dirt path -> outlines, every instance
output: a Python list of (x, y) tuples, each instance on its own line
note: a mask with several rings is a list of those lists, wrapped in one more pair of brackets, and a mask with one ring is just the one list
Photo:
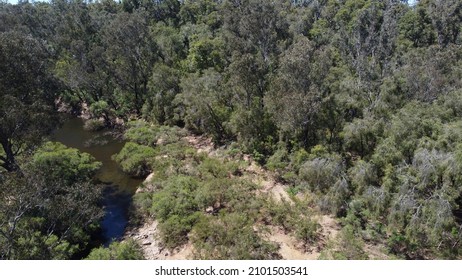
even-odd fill
[(367, 242), (364, 248), (365, 253), (368, 255), (369, 259), (374, 260), (389, 260), (390, 258), (389, 256), (384, 253), (385, 249), (385, 246), (380, 244), (374, 245), (376, 244), (367, 244)]
[(197, 149), (197, 153), (201, 153), (203, 152), (208, 154), (209, 155), (213, 154), (214, 150), (215, 151), (213, 143), (211, 139), (204, 136), (198, 136), (190, 135), (185, 137), (184, 138), (184, 139), (188, 144)]
[(269, 194), (277, 201), (281, 201), (283, 199), (287, 201), (291, 201), (291, 200), (286, 190), (287, 187), (280, 183), (278, 183), (274, 177), (261, 167), (256, 164), (255, 162), (251, 161), (249, 166), (245, 169), (244, 178), (248, 179), (255, 184), (260, 186), (261, 188), (259, 192)]
[(280, 247), (279, 252), (283, 259), (288, 260), (314, 260), (318, 258), (319, 254), (320, 253), (316, 250), (307, 249), (306, 251), (299, 247), (301, 247), (293, 236), (286, 234), (280, 229), (276, 227), (271, 227), (270, 234), (268, 240), (277, 243)]
[(319, 240), (314, 244), (306, 248), (301, 244), (291, 235), (286, 233), (281, 229), (277, 227), (270, 227), (270, 233), (266, 240), (278, 243), (280, 247), (279, 252), (284, 260), (317, 260), (322, 250), (327, 244), (329, 240), (335, 238), (340, 230), (340, 226), (337, 221), (330, 216), (323, 215), (315, 218), (320, 225), (319, 236)]

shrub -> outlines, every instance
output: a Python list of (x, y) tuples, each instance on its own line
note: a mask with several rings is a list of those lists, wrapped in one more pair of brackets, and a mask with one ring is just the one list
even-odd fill
[(161, 126), (157, 128), (156, 133), (157, 140), (159, 144), (164, 145), (180, 142), (182, 137), (186, 136), (186, 132), (185, 130), (175, 126), (171, 127), (167, 126)]
[(147, 146), (154, 147), (157, 141), (157, 135), (156, 130), (154, 126), (144, 121), (139, 120), (137, 121), (132, 121), (127, 124), (128, 128), (125, 132), (124, 135), (127, 140), (141, 145)]
[(317, 222), (314, 221), (307, 217), (301, 217), (297, 222), (297, 224), (295, 232), (295, 236), (298, 240), (302, 242), (305, 248), (305, 250), (307, 250), (311, 244), (315, 242), (318, 238), (318, 230), (320, 226)]
[(196, 221), (199, 219), (200, 213), (194, 213), (193, 215), (181, 216), (177, 215), (173, 215), (159, 224), (159, 235), (161, 239), (164, 246), (170, 249), (175, 248), (184, 244), (188, 241), (188, 234), (191, 230)]
[(144, 214), (148, 213), (152, 205), (152, 193), (146, 192), (138, 192), (140, 193), (136, 193), (133, 197), (133, 203), (136, 209), (140, 211), (140, 212)]
[(353, 167), (349, 169), (349, 176), (352, 183), (355, 188), (357, 193), (362, 193), (368, 186), (377, 184), (378, 180), (374, 164), (361, 160), (358, 160), (360, 161), (355, 162)]
[(281, 257), (277, 252), (279, 248), (276, 244), (262, 240), (260, 236), (254, 230), (254, 222), (244, 214), (240, 213), (234, 213), (217, 217), (210, 216), (204, 217), (194, 226), (191, 237), (194, 244), (195, 252), (195, 257), (199, 259), (208, 259), (221, 260), (225, 259), (244, 260), (251, 260), (280, 259)]
[(172, 215), (186, 216), (191, 214), (198, 210), (198, 207), (194, 198), (194, 193), (198, 187), (197, 181), (191, 177), (179, 175), (168, 179), (165, 184), (163, 189), (153, 194), (153, 202), (151, 210), (154, 215), (161, 221), (167, 220)]
[(147, 176), (150, 172), (151, 167), (151, 163), (156, 154), (155, 150), (153, 148), (141, 145), (131, 142), (127, 142), (119, 153), (113, 156), (113, 159), (118, 163), (119, 163), (123, 171), (133, 176), (138, 177), (142, 177)]
[(309, 160), (310, 156), (308, 152), (304, 149), (300, 149), (292, 153), (291, 158), (291, 165), (292, 165), (294, 170), (298, 171), (298, 170), (302, 164), (308, 160)]
[(115, 242), (111, 243), (109, 247), (107, 248), (100, 247), (92, 250), (86, 259), (89, 260), (141, 260), (145, 259), (143, 255), (142, 251), (138, 243), (130, 239), (131, 240), (120, 242)]
[(281, 226), (286, 232), (293, 231), (296, 226), (297, 218), (300, 214), (297, 208), (292, 205), (289, 201), (283, 200), (280, 203), (270, 198), (265, 206), (265, 208), (268, 213), (270, 221), (269, 222), (273, 225)]
[(344, 227), (338, 235), (335, 241), (329, 244), (326, 249), (322, 252), (319, 258), (321, 259), (346, 260), (363, 260), (368, 259), (368, 257), (364, 250), (364, 244), (362, 240), (356, 236), (354, 229), (348, 225)]
[(69, 148), (60, 143), (52, 142), (46, 142), (43, 146), (36, 151), (32, 159), (32, 164), (41, 170), (44, 170), (50, 180), (63, 180), (69, 183), (86, 181), (92, 178), (101, 166), (101, 163), (96, 161), (90, 154), (80, 152), (79, 150), (73, 148)]
[(282, 170), (284, 170), (289, 164), (289, 157), (287, 149), (283, 148), (279, 148), (271, 157), (269, 157), (266, 163), (266, 166), (269, 170), (277, 172), (278, 175), (280, 175)]
[(198, 183), (194, 178), (181, 175), (169, 178), (164, 184), (164, 188), (153, 194), (151, 212), (160, 222), (159, 227), (160, 235), (162, 240), (167, 247), (173, 248), (184, 243), (187, 239), (187, 235), (197, 219), (199, 208), (195, 200), (195, 192), (198, 187)]
[(343, 178), (339, 178), (332, 187), (330, 187), (327, 193), (321, 197), (318, 203), (322, 211), (330, 213), (340, 217), (345, 215), (348, 208), (348, 199), (351, 193), (347, 180)]
[(166, 145), (180, 142), (182, 137), (186, 136), (186, 131), (178, 127), (160, 126), (156, 126), (145, 121), (141, 120), (132, 121), (127, 124), (128, 129), (125, 132), (125, 138), (130, 141), (142, 145), (153, 147), (157, 144)]
[(299, 174), (300, 179), (304, 181), (309, 185), (312, 190), (319, 191), (323, 193), (327, 192), (344, 174), (344, 166), (339, 157), (335, 156), (329, 157), (319, 157), (312, 160), (307, 161), (300, 167)]

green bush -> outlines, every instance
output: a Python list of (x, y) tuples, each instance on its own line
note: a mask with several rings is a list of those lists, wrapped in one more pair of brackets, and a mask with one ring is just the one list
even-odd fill
[(154, 147), (157, 141), (157, 133), (155, 128), (153, 125), (141, 120), (136, 121), (132, 121), (127, 123), (128, 128), (125, 132), (124, 135), (127, 140), (141, 145), (147, 146)]
[(133, 197), (133, 203), (136, 209), (140, 212), (144, 214), (148, 213), (152, 205), (152, 193), (148, 192), (137, 192)]
[(286, 232), (290, 232), (294, 230), (296, 226), (297, 219), (300, 213), (297, 208), (292, 205), (289, 201), (283, 200), (279, 202), (272, 199), (268, 199), (264, 208), (268, 215), (267, 219), (270, 224), (282, 227)]
[(159, 235), (162, 241), (163, 245), (170, 249), (175, 248), (184, 244), (188, 241), (188, 234), (191, 230), (196, 221), (199, 219), (200, 213), (194, 213), (194, 214), (186, 216), (173, 215), (169, 217), (161, 223), (159, 225)]
[(294, 170), (298, 171), (298, 170), (303, 163), (310, 159), (310, 154), (304, 149), (299, 149), (291, 154), (291, 165), (292, 165)]
[(344, 216), (348, 209), (348, 203), (351, 192), (349, 184), (347, 180), (343, 178), (340, 178), (331, 186), (326, 194), (320, 197), (318, 204), (321, 210), (328, 213), (331, 213), (339, 217)]
[(142, 177), (146, 176), (150, 173), (153, 159), (156, 155), (156, 152), (153, 148), (141, 145), (131, 142), (127, 142), (119, 153), (113, 156), (113, 158), (121, 167), (123, 171), (133, 176), (138, 177)]
[(182, 244), (187, 241), (187, 235), (191, 229), (199, 213), (199, 208), (195, 200), (195, 192), (198, 187), (198, 183), (194, 178), (180, 175), (167, 179), (163, 184), (163, 188), (153, 194), (152, 199), (151, 213), (159, 220), (159, 226), (160, 236), (163, 242), (167, 247), (172, 248)]
[(251, 260), (280, 259), (281, 257), (278, 253), (278, 246), (271, 242), (264, 241), (254, 230), (254, 222), (242, 213), (234, 213), (223, 216), (217, 217), (203, 217), (194, 227), (191, 235), (195, 250), (195, 257), (199, 259), (207, 259), (222, 260), (226, 259), (243, 260)]
[(160, 190), (153, 194), (153, 202), (151, 211), (159, 221), (165, 221), (171, 216), (175, 215), (182, 216), (187, 216), (198, 210), (198, 207), (195, 201), (194, 193), (198, 187), (198, 183), (194, 178), (180, 175), (168, 179), (164, 185), (163, 189)]
[(164, 145), (170, 144), (177, 143), (181, 141), (182, 137), (186, 136), (187, 134), (185, 130), (175, 126), (169, 127), (171, 126), (161, 126), (157, 128), (156, 134), (159, 144)]
[(331, 260), (363, 260), (368, 259), (368, 257), (364, 250), (364, 244), (362, 240), (355, 234), (355, 230), (350, 226), (345, 226), (338, 235), (335, 241), (330, 243), (327, 247), (321, 254), (320, 259)]
[(46, 142), (43, 146), (36, 151), (32, 159), (31, 163), (39, 169), (44, 171), (51, 180), (63, 180), (69, 183), (87, 181), (93, 177), (102, 164), (98, 162), (89, 154), (80, 152), (79, 150), (73, 148), (69, 148), (60, 143), (54, 142)]
[(368, 156), (369, 154), (373, 152), (375, 146), (378, 140), (377, 139), (382, 136), (383, 132), (383, 127), (384, 125), (381, 120), (374, 119), (373, 117), (368, 116), (363, 119), (356, 119), (352, 122), (346, 125), (343, 132), (345, 147), (349, 152), (353, 153), (358, 154), (362, 157)]
[(320, 226), (318, 223), (306, 217), (303, 217), (298, 220), (296, 224), (295, 235), (296, 238), (303, 243), (305, 250), (307, 250), (311, 244), (312, 245), (318, 238), (318, 230)]
[(376, 170), (374, 165), (369, 162), (367, 162), (360, 160), (354, 163), (353, 167), (348, 170), (350, 180), (355, 188), (357, 193), (361, 193), (369, 186), (378, 184), (378, 178)]
[(299, 171), (299, 178), (310, 186), (311, 190), (320, 192), (325, 193), (344, 175), (345, 169), (340, 157), (336, 156), (331, 156), (327, 157), (318, 157), (308, 161), (302, 164)]
[(155, 144), (165, 145), (177, 143), (181, 141), (182, 137), (186, 136), (186, 131), (178, 127), (161, 126), (157, 126), (142, 120), (138, 120), (136, 121), (132, 121), (126, 124), (128, 128), (124, 134), (125, 138), (130, 141), (138, 144), (153, 147), (157, 145)]
[(278, 175), (282, 174), (282, 171), (286, 169), (288, 166), (290, 161), (289, 156), (287, 149), (283, 148), (279, 148), (271, 157), (269, 157), (266, 163), (266, 167), (270, 170), (277, 173)]
[(223, 178), (233, 173), (233, 172), (231, 164), (222, 161), (214, 158), (206, 157), (198, 167), (198, 169), (201, 173), (201, 177), (204, 178)]
[(130, 239), (131, 240), (120, 242), (115, 242), (111, 243), (109, 247), (105, 248), (102, 247), (93, 249), (90, 253), (86, 258), (88, 260), (141, 260), (145, 259), (143, 255), (142, 251), (138, 243)]

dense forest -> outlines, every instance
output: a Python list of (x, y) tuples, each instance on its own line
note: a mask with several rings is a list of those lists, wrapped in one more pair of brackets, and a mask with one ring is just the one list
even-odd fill
[[(0, 1), (0, 259), (143, 259), (139, 243), (130, 240), (101, 247), (95, 240), (104, 211), (100, 203), (102, 190), (94, 176), (101, 164), (90, 155), (49, 140), (49, 136), (62, 122), (62, 112), (84, 116), (88, 130), (108, 129), (122, 131), (127, 142), (114, 158), (125, 172), (141, 179), (152, 173), (150, 185), (134, 196), (133, 224), (154, 218), (158, 223), (159, 238), (167, 249), (192, 244), (195, 259), (280, 259), (278, 244), (264, 237), (265, 227), (274, 226), (293, 236), (307, 248), (321, 241), (318, 217), (328, 215), (335, 218), (341, 226), (338, 236), (323, 246), (320, 259), (368, 259), (366, 246), (379, 246), (387, 258), (410, 259), (460, 259), (462, 255), (462, 67), (462, 2), (458, 0), (420, 0), (413, 4), (397, 0), (120, 0), (55, 0), (32, 3), (21, 1), (15, 5)], [(249, 159), (284, 186), (288, 199), (277, 200), (261, 192), (258, 185), (246, 177)], [(183, 140), (189, 136), (210, 138), (219, 156), (197, 152)]]

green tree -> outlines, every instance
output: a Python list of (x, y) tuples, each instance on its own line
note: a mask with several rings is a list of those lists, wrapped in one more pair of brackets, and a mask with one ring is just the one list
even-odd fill
[(362, 119), (356, 119), (352, 122), (345, 125), (343, 133), (345, 148), (350, 152), (356, 152), (362, 157), (372, 154), (377, 143), (379, 138), (383, 133), (383, 124), (381, 120), (377, 120), (372, 118), (372, 117), (368, 115)]
[[(326, 78), (329, 71), (329, 58), (322, 54), (325, 50), (316, 50), (310, 41), (305, 37), (297, 37), (293, 45), (280, 58), (281, 62), (268, 95), (266, 95), (265, 99), (268, 109), (272, 114), (281, 132), (288, 134), (294, 135), (307, 147), (314, 142), (315, 123), (321, 106), (322, 100), (325, 94), (320, 81)], [(323, 61), (317, 60), (318, 56), (322, 56)]]
[(402, 37), (410, 41), (414, 47), (428, 47), (436, 42), (436, 33), (433, 28), (431, 19), (426, 10), (419, 5), (415, 9), (411, 9), (406, 12), (403, 16), (400, 21), (400, 32)]
[(103, 212), (99, 205), (101, 189), (87, 181), (67, 182), (58, 178), (50, 178), (49, 172), (54, 169), (35, 167), (25, 171), (20, 175), (10, 175), (0, 183), (0, 259), (65, 259), (74, 258), (87, 248), (91, 236), (97, 228)]
[(99, 226), (99, 222), (103, 214), (100, 203), (102, 189), (92, 183), (94, 175), (101, 165), (89, 155), (57, 143), (48, 142), (35, 152), (28, 164), (24, 165), (21, 173), (12, 173), (5, 177), (0, 183), (0, 255), (2, 259), (63, 259), (74, 258), (87, 249), (91, 235), (95, 233)]
[(182, 113), (187, 127), (193, 131), (201, 133), (205, 133), (211, 135), (216, 143), (220, 143), (230, 138), (231, 133), (227, 123), (229, 122), (231, 111), (229, 106), (231, 99), (229, 95), (223, 88), (223, 76), (211, 69), (204, 71), (203, 75), (197, 74), (190, 74), (181, 81), (182, 93), (178, 96), (177, 101), (181, 103), (181, 109), (185, 109)]
[(16, 159), (19, 154), (32, 148), (40, 142), (42, 138), (53, 130), (58, 122), (54, 112), (54, 100), (58, 91), (58, 84), (49, 72), (48, 66), (49, 58), (47, 51), (39, 41), (25, 34), (17, 32), (6, 32), (0, 34), (0, 79), (0, 143), (4, 153), (0, 157), (1, 166), (8, 171), (16, 171), (19, 167)]
[(164, 64), (159, 63), (154, 66), (152, 75), (148, 83), (149, 95), (143, 107), (143, 116), (148, 119), (155, 121), (160, 124), (175, 124), (175, 97), (181, 92), (180, 83), (180, 71)]
[(222, 19), (219, 13), (219, 8), (220, 4), (218, 1), (210, 0), (188, 0), (183, 2), (179, 13), (182, 23), (189, 23), (198, 24), (203, 23), (208, 25), (213, 30), (218, 29), (222, 24)]
[(271, 72), (272, 67), (276, 67), (276, 58), (281, 51), (281, 47), (289, 38), (287, 21), (282, 17), (282, 3), (277, 1), (272, 3), (252, 0), (248, 1), (226, 1), (221, 8), (224, 16), (224, 28), (223, 32), (231, 63), (225, 72), (229, 78), (226, 85), (233, 97), (234, 111), (231, 120), (231, 124), (235, 134), (248, 151), (266, 155), (270, 154), (276, 138), (275, 129), (264, 106), (264, 96), (268, 89), (268, 81), (267, 77)]
[(462, 31), (460, 27), (462, 22), (462, 4), (458, 1), (452, 0), (446, 1), (430, 0), (421, 2), (423, 3), (418, 5), (426, 6), (428, 13), (432, 19), (433, 26), (435, 27), (437, 34), (438, 42), (442, 47), (446, 46), (451, 43), (456, 44), (460, 43), (460, 35)]
[(133, 13), (118, 13), (112, 21), (106, 25), (102, 32), (102, 37), (106, 50), (104, 55), (107, 66), (106, 70), (111, 74), (118, 89), (117, 93), (120, 105), (124, 107), (126, 112), (132, 111), (139, 115), (148, 93), (148, 84), (151, 77), (154, 64), (158, 59), (158, 48), (149, 31), (149, 27), (144, 12), (138, 11)]

